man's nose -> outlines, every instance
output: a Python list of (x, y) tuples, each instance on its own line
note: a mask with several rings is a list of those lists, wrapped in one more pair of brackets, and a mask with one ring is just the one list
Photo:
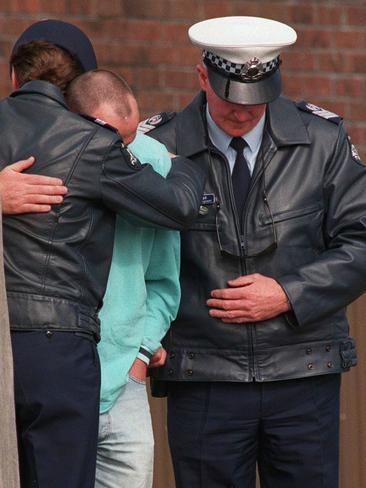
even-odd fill
[(243, 122), (248, 120), (248, 116), (249, 114), (247, 108), (240, 107), (236, 109), (235, 108), (234, 113), (235, 117), (238, 121)]

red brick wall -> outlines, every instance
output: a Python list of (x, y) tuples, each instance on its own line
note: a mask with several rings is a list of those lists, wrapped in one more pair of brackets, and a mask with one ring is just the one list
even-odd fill
[(186, 32), (191, 24), (205, 18), (227, 15), (246, 15), (265, 16), (289, 23), (298, 31), (298, 43), (283, 57), (284, 93), (296, 99), (306, 99), (341, 114), (346, 120), (351, 134), (361, 153), (366, 157), (366, 20), (366, 2), (362, 0), (345, 1), (339, 0), (275, 0), (269, 1), (215, 0), (0, 0), (0, 96), (9, 92), (7, 61), (11, 45), (15, 38), (29, 23), (40, 18), (55, 17), (76, 23), (90, 35), (95, 45), (100, 65), (114, 70), (124, 75), (131, 84), (137, 94), (143, 116), (162, 110), (175, 110), (183, 106), (197, 89), (194, 65), (199, 59), (198, 50), (190, 46)]

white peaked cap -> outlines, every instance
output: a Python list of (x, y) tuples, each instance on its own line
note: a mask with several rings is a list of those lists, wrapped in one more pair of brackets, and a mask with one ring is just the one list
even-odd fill
[(279, 70), (280, 62), (279, 56), (282, 50), (296, 42), (297, 36), (294, 29), (283, 23), (265, 18), (242, 16), (210, 19), (197, 23), (190, 27), (188, 34), (192, 43), (202, 49), (204, 61), (208, 69), (209, 79), (212, 87), (219, 96), (233, 102), (246, 104), (265, 103), (278, 97), (281, 91), (281, 82)]

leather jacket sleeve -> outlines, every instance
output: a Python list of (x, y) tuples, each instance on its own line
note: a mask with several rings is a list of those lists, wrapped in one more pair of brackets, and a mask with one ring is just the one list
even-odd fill
[(366, 263), (366, 171), (361, 162), (352, 157), (351, 146), (341, 125), (338, 138), (333, 154), (326, 168), (324, 176), (324, 189), (325, 211), (323, 227), (324, 250), (311, 262), (300, 267), (293, 273), (277, 278), (289, 298), (298, 326), (303, 326), (329, 316), (347, 305), (355, 299), (364, 291)]
[(171, 169), (166, 178), (154, 171), (150, 164), (141, 164), (120, 142), (116, 142), (111, 148), (104, 160), (100, 181), (100, 190), (104, 204), (112, 210), (121, 213), (128, 212), (147, 222), (159, 226), (181, 230), (188, 227), (198, 213), (206, 178), (207, 168), (183, 157), (177, 157), (173, 159)]

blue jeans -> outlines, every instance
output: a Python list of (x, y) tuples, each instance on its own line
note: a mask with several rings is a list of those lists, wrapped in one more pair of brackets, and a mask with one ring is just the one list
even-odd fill
[(100, 415), (97, 461), (96, 479), (95, 488), (151, 488), (153, 480), (153, 458), (154, 444), (150, 412), (145, 383), (139, 380), (130, 377), (128, 382), (123, 388), (116, 402), (109, 411)]

